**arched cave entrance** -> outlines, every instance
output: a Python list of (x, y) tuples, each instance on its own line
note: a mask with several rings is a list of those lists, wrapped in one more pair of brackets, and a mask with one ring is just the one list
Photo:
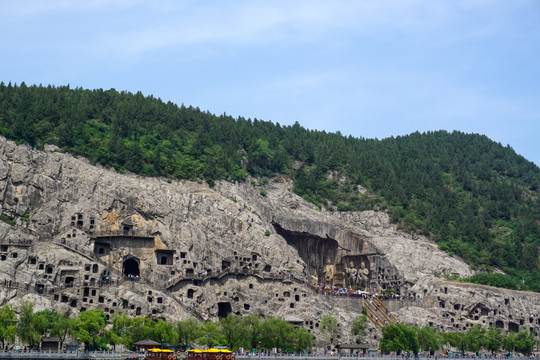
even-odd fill
[(227, 317), (228, 314), (232, 312), (232, 308), (230, 303), (228, 302), (219, 302), (218, 305), (218, 316), (219, 318), (223, 318)]
[(138, 261), (134, 258), (129, 258), (123, 261), (123, 271), (124, 275), (129, 277), (130, 275), (134, 277), (140, 275), (139, 265)]

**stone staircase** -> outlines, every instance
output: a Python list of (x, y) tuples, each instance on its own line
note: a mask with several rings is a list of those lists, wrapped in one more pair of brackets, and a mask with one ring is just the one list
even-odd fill
[(366, 315), (371, 322), (376, 326), (380, 328), (399, 322), (396, 316), (390, 312), (386, 306), (375, 296), (373, 296), (368, 299), (364, 300), (363, 304), (366, 308)]

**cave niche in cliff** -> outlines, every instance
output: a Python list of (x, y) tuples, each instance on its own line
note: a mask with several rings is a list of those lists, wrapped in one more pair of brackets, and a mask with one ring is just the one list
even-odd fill
[(124, 272), (123, 270), (124, 275), (129, 277), (130, 275), (134, 277), (140, 275), (139, 265), (138, 261), (134, 258), (129, 258), (125, 260), (124, 259), (123, 268)]
[(325, 267), (334, 267), (337, 261), (338, 247), (337, 241), (328, 237), (326, 238), (304, 232), (299, 232), (287, 230), (283, 228), (278, 224), (274, 223), (274, 227), (277, 233), (285, 239), (287, 243), (297, 249), (299, 256), (303, 259), (307, 266), (308, 274), (314, 278), (320, 283), (326, 282), (330, 284), (333, 277)]
[(232, 312), (232, 307), (230, 303), (228, 302), (219, 302), (218, 305), (218, 316), (219, 318), (223, 318), (227, 317), (228, 314)]

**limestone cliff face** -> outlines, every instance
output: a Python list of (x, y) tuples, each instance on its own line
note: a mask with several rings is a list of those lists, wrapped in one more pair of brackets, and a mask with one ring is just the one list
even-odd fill
[[(340, 299), (316, 294), (310, 285), (323, 284), (340, 287), (356, 285), (373, 289), (394, 288), (410, 301), (390, 302), (386, 305), (400, 317), (448, 329), (467, 317), (463, 309), (450, 311), (459, 302), (467, 310), (471, 305), (459, 299), (474, 286), (455, 283), (440, 286), (438, 276), (454, 274), (465, 276), (473, 273), (464, 262), (442, 252), (428, 239), (403, 233), (390, 223), (387, 214), (377, 212), (339, 213), (320, 211), (291, 192), (292, 183), (284, 178), (278, 178), (260, 187), (249, 181), (239, 184), (220, 182), (212, 189), (201, 183), (153, 178), (143, 178), (102, 168), (60, 152), (54, 146), (38, 151), (0, 138), (0, 209), (4, 217), (16, 220), (16, 226), (0, 221), (0, 304), (32, 301), (38, 309), (47, 308), (77, 312), (86, 309), (103, 308), (108, 315), (118, 312), (175, 320), (194, 316), (200, 319), (215, 319), (228, 313), (276, 315), (306, 327), (317, 336), (320, 319), (328, 313), (337, 317), (342, 325), (340, 342), (351, 341), (348, 330), (353, 319), (362, 311), (362, 301), (357, 299)], [(521, 314), (531, 310), (526, 305), (500, 310), (501, 303), (486, 299), (505, 291), (489, 288), (489, 293), (477, 290), (479, 318), (496, 310), (504, 329), (514, 330), (516, 325), (511, 319), (524, 318), (516, 327), (533, 324)], [(511, 297), (524, 304), (536, 304), (538, 296), (514, 292)], [(378, 332), (372, 329), (370, 340), (377, 340)]]

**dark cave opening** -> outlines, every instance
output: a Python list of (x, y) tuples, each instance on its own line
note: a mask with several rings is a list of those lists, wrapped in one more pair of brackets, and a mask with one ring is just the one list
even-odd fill
[(139, 266), (138, 262), (133, 258), (129, 258), (124, 261), (123, 266), (123, 271), (124, 275), (129, 277), (130, 275), (134, 277), (140, 275)]
[(218, 305), (218, 316), (219, 318), (223, 318), (227, 317), (228, 314), (232, 312), (232, 307), (230, 303), (228, 302), (219, 302)]

